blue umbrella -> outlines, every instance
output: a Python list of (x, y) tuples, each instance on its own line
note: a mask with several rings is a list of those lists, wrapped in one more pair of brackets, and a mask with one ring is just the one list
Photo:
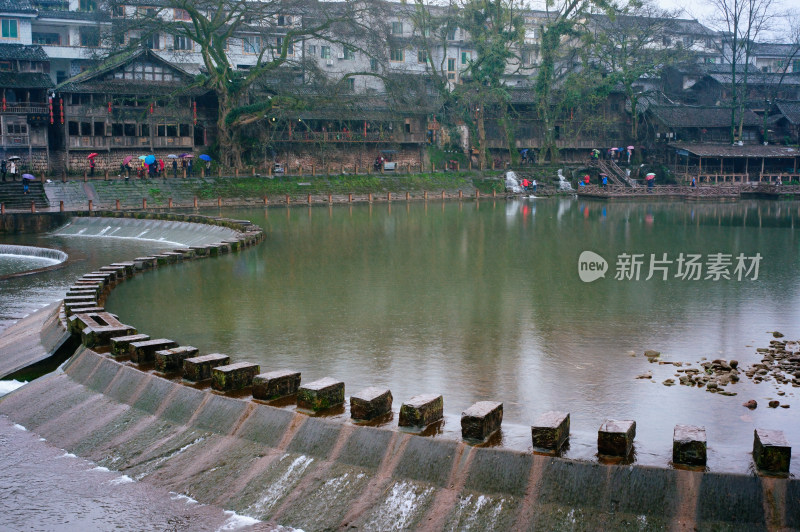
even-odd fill
[(22, 175), (22, 178), (28, 180), (35, 180), (36, 178), (35, 176), (26, 173)]
[(145, 164), (149, 165), (153, 164), (156, 160), (155, 156), (153, 155), (147, 155), (144, 160)]
[(209, 162), (213, 159), (208, 155), (206, 154), (202, 154), (199, 157), (201, 160)]

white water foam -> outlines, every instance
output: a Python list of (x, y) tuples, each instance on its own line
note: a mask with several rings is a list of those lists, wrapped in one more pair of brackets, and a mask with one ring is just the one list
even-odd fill
[(109, 481), (110, 484), (117, 485), (131, 483), (135, 482), (135, 480), (130, 477), (126, 475), (121, 475), (121, 476), (113, 479)]
[(22, 382), (14, 380), (10, 380), (6, 381), (0, 381), (0, 397), (9, 393), (23, 386), (27, 382)]
[[(287, 470), (264, 491), (261, 499), (251, 506), (248, 510), (257, 515), (262, 515), (270, 510), (291, 488), (307, 468), (315, 459), (302, 455), (292, 461)], [(289, 456), (288, 454), (281, 457), (281, 462)]]
[(235, 530), (244, 527), (251, 526), (261, 522), (259, 520), (248, 516), (240, 515), (232, 511), (225, 511), (224, 513), (229, 516), (223, 525), (216, 530), (219, 531), (224, 531)]

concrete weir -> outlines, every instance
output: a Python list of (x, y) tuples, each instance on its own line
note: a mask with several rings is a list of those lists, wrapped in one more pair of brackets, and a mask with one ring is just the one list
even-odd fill
[[(359, 529), (364, 530), (658, 530), (800, 530), (800, 480), (785, 476), (723, 474), (694, 468), (668, 469), (569, 460), (549, 455), (475, 444), (499, 429), (503, 412), (501, 403), (478, 403), (461, 416), (469, 438), (465, 441), (427, 436), (389, 424), (374, 426), (362, 420), (383, 415), (392, 398), (389, 389), (366, 389), (354, 395), (368, 413), (347, 421), (313, 414), (316, 409), (344, 402), (344, 383), (328, 378), (300, 386), (300, 373), (288, 371), (264, 373), (254, 364), (231, 363), (226, 354), (197, 355), (195, 348), (175, 346), (169, 339), (150, 340), (145, 334), (135, 335), (123, 325), (124, 338), (109, 339), (104, 346), (81, 345), (61, 371), (41, 378), (0, 399), (0, 413), (72, 453), (141, 481), (255, 518), (307, 530)], [(31, 316), (27, 327), (13, 329), (14, 344), (0, 336), (0, 346), (9, 351), (65, 335), (66, 317), (51, 308)], [(532, 426), (533, 441), (546, 450), (557, 450), (569, 437), (569, 414), (553, 413)], [(423, 394), (402, 403), (411, 427), (422, 427), (441, 419), (442, 396)], [(633, 421), (607, 423), (599, 431), (619, 440), (623, 455), (635, 438)], [(785, 443), (777, 435), (756, 434), (759, 447), (784, 453)], [(289, 394), (306, 410), (268, 404), (262, 401)], [(677, 443), (702, 441), (696, 433), (676, 430)], [(256, 401), (241, 393), (226, 393), (242, 386), (252, 388)], [(206, 381), (217, 375), (215, 390), (188, 380)], [(183, 378), (163, 373), (182, 363)], [(111, 326), (116, 317), (105, 314), (99, 326)], [(89, 323), (100, 312), (75, 315)], [(245, 246), (261, 238), (245, 232)], [(233, 246), (216, 247), (216, 253), (235, 250)], [(144, 271), (145, 264), (136, 262), (135, 271)]]

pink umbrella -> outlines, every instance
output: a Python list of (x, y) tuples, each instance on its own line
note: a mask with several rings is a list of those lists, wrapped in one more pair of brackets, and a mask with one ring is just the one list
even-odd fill
[(131, 155), (127, 156), (123, 159), (123, 165), (126, 165), (132, 160), (133, 156), (129, 156)]
[(635, 149), (634, 146), (629, 146), (628, 145), (627, 150), (629, 150), (631, 151)]

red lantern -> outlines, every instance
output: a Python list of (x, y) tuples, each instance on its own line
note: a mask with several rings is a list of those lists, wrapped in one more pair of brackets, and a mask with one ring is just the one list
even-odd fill
[(64, 122), (64, 111), (63, 98), (59, 98), (60, 108), (60, 122), (63, 126)]
[(193, 124), (196, 125), (197, 123), (197, 108), (196, 101), (192, 101), (193, 119)]
[(110, 100), (108, 103), (108, 113), (112, 113), (112, 103)]
[(48, 102), (50, 121), (50, 125), (54, 124), (53, 100), (53, 98), (52, 97), (48, 97)]
[(6, 109), (6, 100), (5, 93), (2, 98), (2, 109), (5, 113)]
[(154, 110), (154, 105), (152, 101), (150, 104), (150, 113), (153, 114)]

